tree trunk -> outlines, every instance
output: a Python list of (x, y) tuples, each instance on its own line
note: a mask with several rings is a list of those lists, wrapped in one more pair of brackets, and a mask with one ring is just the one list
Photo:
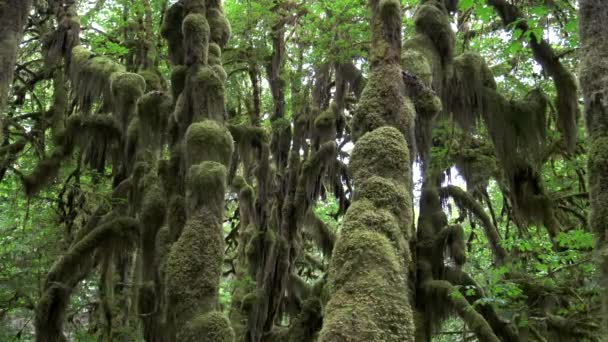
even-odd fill
[(597, 263), (600, 279), (603, 312), (602, 317), (603, 336), (608, 336), (608, 209), (606, 205), (608, 201), (608, 28), (605, 23), (608, 19), (608, 4), (602, 0), (580, 0), (579, 5), (580, 40), (581, 46), (581, 67), (580, 74), (581, 84), (585, 101), (585, 112), (590, 149), (588, 157), (588, 165), (591, 208), (590, 219), (590, 225), (596, 235), (597, 243)]

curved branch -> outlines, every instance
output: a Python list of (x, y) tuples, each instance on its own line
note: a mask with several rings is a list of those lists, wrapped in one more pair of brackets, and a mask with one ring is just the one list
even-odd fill
[(440, 189), (440, 195), (444, 198), (449, 196), (453, 198), (457, 205), (463, 207), (475, 215), (480, 220), (489, 243), (497, 262), (503, 262), (508, 255), (507, 251), (500, 245), (500, 236), (491, 219), (480, 204), (468, 193), (456, 186), (449, 185)]

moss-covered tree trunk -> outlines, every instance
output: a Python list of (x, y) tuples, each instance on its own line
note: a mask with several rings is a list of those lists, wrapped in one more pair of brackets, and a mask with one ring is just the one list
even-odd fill
[(27, 18), (32, 1), (30, 0), (5, 0), (0, 2), (0, 23), (2, 23), (0, 27), (0, 141), (3, 134), (3, 129), (4, 111), (7, 100), (10, 87), (12, 83), (15, 66), (18, 47), (21, 41)]
[(581, 49), (581, 68), (580, 73), (581, 85), (585, 101), (585, 114), (590, 147), (588, 163), (590, 198), (591, 202), (590, 225), (596, 235), (597, 242), (596, 253), (600, 282), (603, 311), (602, 316), (603, 337), (608, 336), (608, 27), (606, 23), (608, 19), (608, 4), (601, 0), (580, 0), (579, 5), (579, 14)]
[(407, 287), (407, 277), (411, 259), (408, 242), (411, 237), (411, 164), (406, 136), (413, 127), (415, 114), (411, 100), (405, 96), (400, 64), (401, 42), (401, 7), (398, 0), (372, 0), (368, 3), (372, 13), (371, 25), (372, 29), (371, 74), (354, 117), (352, 129), (356, 143), (350, 164), (356, 188), (353, 202), (346, 215), (341, 233), (333, 252), (329, 272), (329, 285), (330, 299), (326, 306), (323, 328), (320, 334), (320, 341), (414, 341), (414, 320)]

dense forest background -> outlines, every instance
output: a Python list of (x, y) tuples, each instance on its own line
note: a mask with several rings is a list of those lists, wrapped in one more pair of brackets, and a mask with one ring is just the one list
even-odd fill
[(598, 0), (339, 0), (0, 0), (0, 341), (604, 341), (608, 315), (606, 231), (607, 175), (606, 104), (597, 97), (608, 78), (606, 37), (607, 5)]

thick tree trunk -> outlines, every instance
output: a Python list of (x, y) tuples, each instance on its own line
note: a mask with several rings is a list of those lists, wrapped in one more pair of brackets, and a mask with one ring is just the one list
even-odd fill
[(608, 19), (608, 4), (602, 0), (581, 0), (579, 14), (581, 51), (581, 67), (580, 74), (581, 84), (585, 101), (585, 113), (590, 147), (588, 163), (589, 181), (591, 208), (590, 225), (596, 235), (597, 240), (596, 255), (602, 291), (601, 295), (603, 308), (602, 320), (603, 336), (608, 336), (608, 209), (607, 205), (608, 201), (608, 28), (605, 23)]
[(31, 5), (31, 0), (6, 0), (0, 2), (0, 40), (0, 139), (1, 139), (3, 128), (3, 112), (6, 104), (11, 83), (12, 83), (16, 60), (17, 51), (22, 38), (24, 27), (27, 20), (27, 16)]

